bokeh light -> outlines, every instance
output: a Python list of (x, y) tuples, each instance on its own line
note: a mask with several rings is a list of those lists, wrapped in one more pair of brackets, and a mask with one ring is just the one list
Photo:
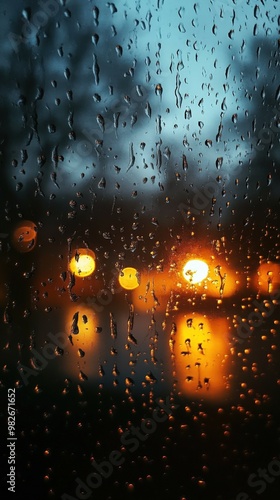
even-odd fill
[(96, 266), (95, 261), (95, 256), (94, 252), (89, 249), (85, 248), (79, 248), (76, 252), (74, 256), (71, 258), (69, 266), (70, 271), (78, 277), (83, 278), (91, 275), (94, 271)]
[(196, 284), (202, 282), (207, 277), (209, 269), (208, 265), (203, 261), (199, 259), (192, 259), (194, 260), (189, 260), (185, 265), (183, 271), (184, 278), (192, 284)]
[(24, 220), (17, 224), (13, 232), (12, 237), (12, 242), (13, 246), (18, 252), (25, 253), (29, 252), (33, 250), (36, 244), (37, 238), (37, 228), (34, 222), (28, 220)]
[(122, 270), (119, 275), (119, 282), (122, 287), (127, 290), (132, 290), (136, 289), (139, 285), (140, 283), (140, 279), (138, 271), (134, 268), (130, 267), (127, 267)]

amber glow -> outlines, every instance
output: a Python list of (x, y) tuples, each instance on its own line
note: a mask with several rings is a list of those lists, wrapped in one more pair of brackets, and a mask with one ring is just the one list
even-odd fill
[(139, 286), (140, 282), (139, 275), (138, 271), (135, 268), (129, 267), (122, 269), (119, 275), (119, 282), (122, 287), (127, 290), (133, 290), (137, 288)]
[(97, 321), (96, 314), (92, 308), (84, 304), (78, 304), (72, 305), (67, 309), (66, 324), (66, 331), (68, 335), (71, 335), (74, 348), (88, 349), (92, 347), (96, 347), (99, 338), (96, 332)]
[(167, 306), (168, 300), (172, 291), (175, 287), (176, 281), (176, 277), (170, 275), (169, 271), (159, 272), (154, 271), (149, 273), (144, 271), (141, 275), (141, 281), (139, 287), (133, 291), (133, 302), (136, 309), (147, 312), (153, 310), (165, 310)]
[(214, 400), (223, 398), (228, 392), (226, 377), (226, 360), (228, 352), (228, 346), (227, 337), (228, 325), (226, 319), (218, 318), (214, 318), (208, 319), (205, 315), (193, 313), (195, 314), (180, 316), (177, 325), (177, 331), (174, 337), (175, 342), (174, 347), (176, 374), (179, 385), (179, 389), (182, 393), (191, 397), (205, 398)]
[(94, 252), (86, 248), (79, 248), (76, 252), (76, 254), (71, 258), (69, 266), (70, 271), (78, 277), (83, 278), (89, 276), (94, 272), (95, 268), (95, 256)]
[(87, 384), (94, 380), (98, 375), (97, 368), (98, 368), (100, 352), (100, 341), (102, 334), (98, 333), (97, 328), (101, 325), (98, 321), (98, 316), (91, 307), (83, 303), (71, 304), (66, 310), (65, 325), (65, 332), (69, 339), (69, 343), (65, 350), (62, 367), (68, 379), (71, 375), (71, 380), (77, 379), (79, 393), (85, 389), (85, 383)]
[(219, 264), (218, 265), (214, 262), (211, 264), (205, 287), (205, 293), (209, 296), (225, 298), (233, 295), (239, 290), (245, 289), (246, 285), (246, 280), (244, 275), (237, 272), (231, 269), (227, 263), (223, 263), (219, 260)]
[(24, 220), (19, 223), (14, 230), (12, 237), (12, 244), (16, 250), (22, 253), (26, 253), (31, 251), (35, 247), (37, 238), (37, 230), (36, 226), (33, 222), (28, 220)]
[(229, 265), (229, 257), (230, 251), (225, 251), (227, 243), (226, 238), (222, 237), (221, 240), (211, 242), (215, 245), (205, 246), (202, 241), (192, 247), (192, 252), (186, 253), (186, 248), (178, 253), (178, 248), (172, 257), (170, 265), (177, 274), (177, 278), (174, 277), (174, 286), (181, 286), (188, 294), (189, 291), (201, 294), (205, 294), (205, 299), (208, 295), (219, 299), (229, 297), (242, 290), (251, 286), (250, 277), (252, 276)]
[(203, 261), (199, 259), (192, 259), (194, 260), (189, 260), (185, 265), (183, 269), (183, 275), (186, 280), (192, 284), (196, 284), (201, 282), (207, 277), (209, 269), (208, 265)]
[(263, 293), (268, 294), (280, 290), (280, 264), (275, 263), (271, 262), (267, 262), (260, 265), (257, 272), (257, 276), (255, 279), (255, 284), (258, 290)]

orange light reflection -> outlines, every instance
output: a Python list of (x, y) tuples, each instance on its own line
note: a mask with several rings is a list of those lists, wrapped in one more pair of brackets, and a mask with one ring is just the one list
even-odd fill
[[(95, 379), (98, 375), (97, 369), (98, 365), (99, 352), (100, 342), (99, 333), (97, 333), (96, 328), (98, 325), (98, 321), (94, 312), (90, 307), (82, 305), (72, 305), (67, 310), (65, 325), (65, 331), (67, 335), (71, 334), (73, 346), (70, 342), (67, 349), (68, 353), (68, 357), (64, 357), (64, 368), (69, 375), (67, 376), (77, 377), (81, 383), (86, 381), (82, 378), (81, 372), (87, 376), (89, 381)], [(71, 333), (72, 327), (73, 327), (74, 315), (79, 312), (77, 324), (80, 333), (75, 334)]]
[(174, 337), (175, 342), (174, 347), (176, 374), (178, 380), (179, 388), (183, 394), (192, 397), (206, 398), (215, 400), (223, 398), (228, 392), (226, 377), (226, 360), (229, 349), (227, 343), (227, 339), (228, 325), (226, 319), (220, 318), (208, 318), (204, 315), (195, 313), (190, 315), (180, 315), (177, 324), (177, 331)]
[[(77, 346), (82, 348), (91, 349), (95, 346), (99, 339), (96, 332), (97, 320), (95, 313), (91, 307), (83, 304), (76, 304), (71, 306), (67, 308), (66, 326), (66, 330), (68, 335), (72, 335), (73, 343)], [(78, 311), (78, 322), (77, 320), (78, 333), (76, 334), (71, 333), (71, 331), (74, 320), (73, 321), (74, 316)]]
[(255, 285), (260, 292), (266, 294), (272, 293), (280, 290), (280, 265), (272, 262), (268, 262), (260, 265), (257, 272), (257, 276), (255, 278)]

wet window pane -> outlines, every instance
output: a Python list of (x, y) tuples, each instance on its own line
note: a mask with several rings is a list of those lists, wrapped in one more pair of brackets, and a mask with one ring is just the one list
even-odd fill
[(7, 2), (1, 1), (1, 150), (0, 222), (1, 412), (5, 483), (2, 489), (21, 498), (62, 499), (84, 498), (193, 500), (202, 498), (247, 500), (264, 493), (262, 498), (275, 499), (279, 490), (279, 309), (280, 287), (279, 241), (279, 6), (277, 0), (184, 2), (163, 0), (124, 2), (53, 0)]

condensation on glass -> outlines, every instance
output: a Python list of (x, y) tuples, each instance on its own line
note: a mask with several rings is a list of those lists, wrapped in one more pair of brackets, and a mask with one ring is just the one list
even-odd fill
[[(248, 499), (265, 491), (272, 499), (280, 471), (277, 402), (279, 395), (279, 327), (278, 312), (280, 293), (279, 234), (279, 10), (277, 0), (184, 2), (164, 0), (123, 2), (48, 0), (11, 3), (1, 2), (1, 177), (0, 280), (2, 391), (4, 399), (7, 387), (15, 387), (17, 406), (17, 489), (42, 498), (128, 498), (164, 498), (179, 500), (191, 498)], [(268, 476), (260, 478), (258, 467), (266, 468)]]

